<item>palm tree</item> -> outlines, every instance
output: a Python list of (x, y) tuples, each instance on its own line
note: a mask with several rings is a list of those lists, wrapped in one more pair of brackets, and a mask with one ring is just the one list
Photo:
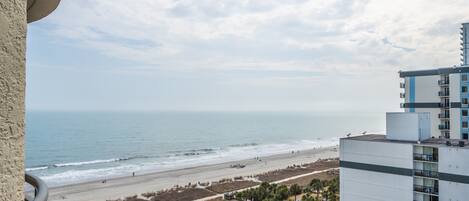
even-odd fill
[(310, 182), (309, 186), (310, 184), (311, 189), (315, 191), (316, 193), (316, 198), (319, 198), (319, 194), (322, 190), (324, 186), (323, 187), (323, 182), (321, 180), (317, 179), (314, 179)]
[(296, 201), (297, 196), (296, 198), (296, 196), (302, 193), (302, 188), (297, 184), (293, 184), (291, 187), (290, 185), (289, 194), (294, 196), (294, 200)]

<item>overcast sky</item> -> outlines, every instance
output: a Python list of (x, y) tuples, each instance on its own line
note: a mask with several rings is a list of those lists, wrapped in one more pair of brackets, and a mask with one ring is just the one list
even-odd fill
[(452, 66), (459, 63), (459, 23), (469, 21), (469, 0), (411, 0), (374, 1), (360, 0), (226, 0), (98, 0), (66, 0), (61, 2), (57, 10), (45, 19), (28, 25), (27, 74), (27, 109), (32, 110), (210, 110), (261, 111), (372, 112), (399, 111), (399, 80), (397, 72), (401, 69), (405, 70)]

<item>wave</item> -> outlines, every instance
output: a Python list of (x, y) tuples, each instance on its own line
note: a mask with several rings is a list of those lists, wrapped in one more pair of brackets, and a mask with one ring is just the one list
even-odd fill
[(76, 166), (80, 166), (84, 165), (97, 164), (106, 163), (115, 162), (123, 160), (129, 160), (126, 158), (114, 158), (114, 159), (96, 160), (89, 161), (77, 162), (64, 163), (54, 164), (53, 167), (59, 167)]
[(208, 148), (203, 148), (201, 149), (184, 150), (178, 151), (174, 151), (168, 152), (174, 154), (174, 156), (191, 156), (202, 155), (207, 154), (214, 153), (220, 149)]
[(26, 171), (31, 171), (42, 170), (47, 169), (50, 167), (48, 166), (36, 166), (38, 167), (25, 168)]
[(24, 170), (29, 171), (34, 171), (43, 170), (51, 168), (57, 168), (75, 166), (80, 166), (98, 164), (102, 164), (115, 162), (124, 161), (135, 159), (150, 158), (150, 156), (145, 156), (140, 155), (136, 156), (121, 158), (116, 158), (108, 159), (96, 160), (86, 161), (74, 162), (64, 163), (60, 163), (49, 165), (41, 165), (33, 167), (27, 168)]
[(245, 143), (243, 144), (239, 144), (229, 145), (229, 147), (243, 147), (256, 146), (260, 144), (255, 143)]
[(222, 148), (212, 148), (194, 149), (166, 152), (170, 155), (162, 155), (159, 157), (137, 156), (126, 158), (119, 158), (78, 162), (64, 163), (54, 165), (53, 167), (65, 167), (104, 163), (109, 163), (138, 158), (153, 158), (150, 160), (134, 161), (130, 163), (122, 163), (112, 167), (106, 166), (94, 166), (89, 168), (79, 169), (64, 169), (54, 173), (44, 172), (42, 178), (49, 184), (53, 186), (57, 186), (101, 179), (130, 175), (134, 172), (142, 173), (149, 172), (155, 172), (213, 164), (241, 160), (278, 154), (290, 153), (292, 151), (329, 147), (338, 145), (338, 138), (318, 139), (312, 140), (306, 140), (292, 141), (280, 143), (261, 144), (251, 143), (237, 144), (226, 146)]

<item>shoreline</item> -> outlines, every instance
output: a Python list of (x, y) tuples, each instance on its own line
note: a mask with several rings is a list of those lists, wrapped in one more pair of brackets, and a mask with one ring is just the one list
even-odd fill
[[(168, 170), (160, 172), (146, 173), (140, 175), (119, 177), (106, 180), (106, 184), (101, 181), (93, 181), (50, 188), (49, 191), (49, 201), (59, 200), (78, 201), (90, 200), (102, 201), (140, 194), (148, 192), (171, 188), (175, 185), (184, 185), (190, 182), (195, 183), (199, 182), (215, 181), (226, 178), (232, 178), (238, 176), (250, 176), (284, 168), (290, 165), (315, 162), (319, 159), (338, 157), (337, 145), (331, 147), (317, 148), (300, 151), (299, 153), (291, 153), (279, 154), (263, 157), (261, 161), (250, 159), (191, 167), (172, 170)], [(243, 168), (233, 168), (229, 166), (236, 164), (243, 164), (247, 166)]]

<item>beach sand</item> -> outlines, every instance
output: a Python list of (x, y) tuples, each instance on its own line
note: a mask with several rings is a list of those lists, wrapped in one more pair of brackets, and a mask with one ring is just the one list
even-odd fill
[[(319, 159), (332, 158), (338, 157), (337, 146), (333, 147), (305, 150), (292, 154), (293, 153), (274, 155), (266, 157), (261, 157), (262, 161), (251, 159), (239, 161), (181, 169), (140, 175), (125, 177), (110, 179), (104, 184), (100, 181), (90, 182), (59, 187), (49, 189), (49, 200), (53, 201), (57, 200), (78, 201), (102, 201), (126, 197), (143, 193), (150, 192), (172, 187), (177, 184), (180, 185), (185, 185), (190, 182), (192, 183), (212, 181), (217, 181), (224, 178), (232, 178), (238, 176), (246, 176), (259, 174), (273, 170), (286, 168), (288, 165), (310, 163)], [(231, 168), (230, 165), (245, 164), (245, 168)]]

